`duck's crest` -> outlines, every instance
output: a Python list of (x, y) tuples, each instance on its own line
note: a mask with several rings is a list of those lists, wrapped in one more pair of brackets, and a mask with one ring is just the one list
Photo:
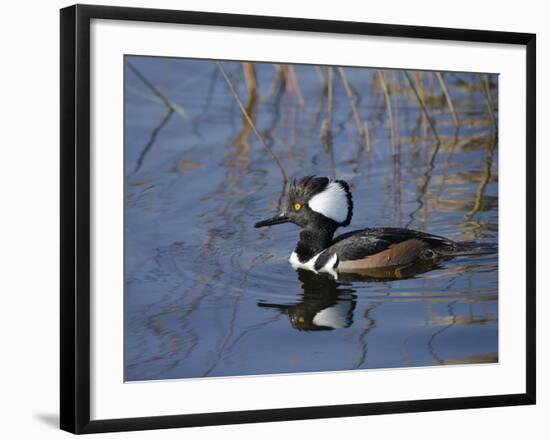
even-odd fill
[(323, 215), (331, 219), (339, 224), (339, 226), (348, 226), (351, 221), (353, 213), (353, 201), (349, 186), (346, 181), (329, 179), (324, 177), (324, 187), (316, 192), (311, 198), (308, 203), (309, 207), (314, 211)]

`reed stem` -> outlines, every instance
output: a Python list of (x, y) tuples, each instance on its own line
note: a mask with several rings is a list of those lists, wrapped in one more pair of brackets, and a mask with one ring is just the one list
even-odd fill
[(338, 66), (338, 72), (342, 81), (344, 88), (349, 100), (352, 110), (354, 118), (354, 122), (357, 130), (360, 135), (365, 137), (365, 141), (367, 145), (367, 148), (370, 152), (370, 144), (368, 135), (368, 131), (367, 122), (362, 122), (356, 105), (351, 87), (348, 82), (347, 77), (343, 68)]
[(454, 123), (457, 128), (460, 126), (460, 122), (458, 118), (451, 98), (443, 76), (440, 72), (434, 72), (439, 82), (444, 95), (452, 117)]
[(492, 123), (495, 127), (497, 125), (496, 122), (493, 111), (493, 105), (490, 90), (488, 78), (487, 74), (483, 74), (481, 80), (486, 100), (488, 111)]
[(388, 127), (390, 131), (391, 140), (392, 146), (392, 152), (395, 148), (395, 139), (394, 130), (393, 115), (391, 101), (387, 84), (383, 70), (378, 70), (378, 72), (382, 87), (385, 100), (388, 120)]
[(174, 112), (181, 112), (181, 109), (176, 106), (159, 91), (132, 63), (128, 62), (127, 61), (127, 65), (134, 74), (151, 90), (154, 94), (166, 107)]
[(413, 91), (416, 98), (422, 111), (426, 118), (429, 124), (431, 130), (433, 134), (436, 139), (437, 143), (441, 142), (433, 121), (429, 114), (427, 110), (424, 102), (412, 80), (410, 76), (406, 70), (403, 70), (404, 75), (409, 85)]
[(328, 107), (327, 115), (327, 119), (329, 128), (331, 129), (333, 116), (333, 68), (329, 66), (328, 71), (327, 96), (327, 109)]
[(270, 147), (265, 141), (258, 131), (256, 127), (251, 118), (246, 110), (233, 85), (225, 70), (220, 62), (216, 60), (216, 63), (222, 74), (232, 94), (236, 100), (243, 115), (251, 127), (253, 131), (259, 140), (263, 145), (269, 153), (275, 162), (280, 172), (284, 182), (288, 182), (288, 178), (286, 173), (281, 163)]

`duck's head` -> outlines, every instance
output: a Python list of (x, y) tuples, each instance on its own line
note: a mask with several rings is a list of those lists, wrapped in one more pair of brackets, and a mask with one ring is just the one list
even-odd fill
[(299, 180), (294, 180), (290, 185), (287, 197), (279, 214), (271, 218), (255, 224), (255, 228), (291, 222), (302, 228), (321, 229), (329, 230), (333, 232), (339, 227), (344, 227), (350, 224), (353, 211), (353, 205), (352, 196), (348, 184), (342, 180), (336, 180), (325, 177), (308, 176)]

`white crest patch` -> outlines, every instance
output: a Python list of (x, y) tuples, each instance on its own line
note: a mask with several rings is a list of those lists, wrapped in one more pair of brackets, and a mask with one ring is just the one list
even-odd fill
[(317, 194), (310, 199), (308, 205), (312, 210), (325, 216), (339, 223), (344, 222), (348, 216), (348, 199), (346, 189), (338, 182), (332, 180), (323, 191)]

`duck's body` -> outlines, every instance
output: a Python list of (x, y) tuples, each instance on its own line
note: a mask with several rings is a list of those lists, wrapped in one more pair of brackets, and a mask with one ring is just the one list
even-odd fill
[(375, 269), (391, 267), (400, 267), (433, 260), (451, 254), (455, 247), (455, 243), (445, 238), (413, 230), (398, 228), (370, 228), (350, 232), (337, 236), (327, 248), (318, 252), (308, 260), (304, 254), (300, 260), (299, 247), (293, 251), (289, 260), (294, 268), (301, 268), (319, 272), (326, 272), (337, 278), (337, 273), (357, 273)]
[(326, 272), (337, 278), (339, 273), (360, 273), (366, 270), (390, 267), (400, 267), (427, 261), (433, 261), (441, 257), (449, 256), (456, 248), (456, 243), (443, 237), (403, 228), (371, 228), (354, 231), (334, 237), (334, 233), (338, 227), (349, 225), (353, 211), (352, 197), (346, 182), (339, 180), (332, 180), (325, 177), (307, 177), (293, 183), (290, 188), (286, 207), (281, 214), (271, 219), (257, 223), (256, 228), (287, 222), (293, 222), (301, 227), (300, 239), (289, 259), (293, 267), (319, 272)]

